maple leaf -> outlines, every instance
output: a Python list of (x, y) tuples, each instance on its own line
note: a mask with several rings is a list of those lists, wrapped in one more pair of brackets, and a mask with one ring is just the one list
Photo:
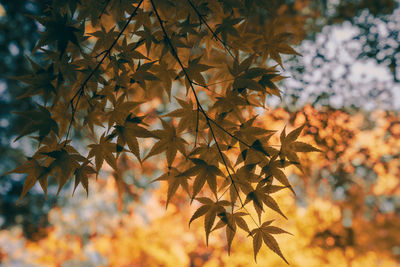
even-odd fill
[(252, 201), (259, 218), (260, 221), (261, 219), (261, 215), (264, 210), (263, 205), (265, 205), (278, 213), (286, 219), (288, 218), (282, 213), (282, 212), (277, 203), (269, 194), (268, 188), (266, 187), (261, 183), (257, 184), (256, 189), (248, 193), (246, 198), (244, 202), (244, 205)]
[(18, 99), (22, 98), (31, 97), (38, 94), (42, 94), (45, 104), (50, 97), (56, 93), (56, 89), (52, 82), (58, 77), (54, 73), (54, 65), (52, 64), (44, 68), (36, 63), (31, 59), (27, 57), (30, 63), (34, 73), (30, 74), (16, 77), (13, 78), (29, 85), (24, 93), (18, 97)]
[(242, 94), (245, 92), (245, 89), (251, 89), (251, 90), (263, 92), (264, 88), (256, 79), (264, 74), (269, 73), (269, 69), (262, 68), (260, 67), (250, 68), (251, 64), (252, 64), (255, 57), (253, 54), (239, 63), (235, 58), (232, 68), (228, 67), (228, 69), (232, 76), (235, 77), (233, 84), (233, 89)]
[(227, 186), (229, 186), (230, 197), (230, 201), (233, 203), (237, 202), (238, 196), (238, 191), (240, 190), (246, 193), (253, 191), (253, 188), (251, 184), (252, 183), (260, 181), (258, 175), (255, 175), (254, 171), (255, 169), (255, 165), (244, 165), (233, 173), (232, 172), (231, 177), (235, 186), (232, 185), (232, 181), (227, 179), (225, 179), (225, 180), (221, 186), (221, 188), (223, 188)]
[[(201, 85), (205, 85), (206, 83), (204, 78), (201, 73), (213, 67), (199, 63), (201, 58), (202, 57), (198, 57), (194, 59), (188, 61), (188, 66), (185, 70), (188, 76), (194, 81), (200, 84)], [(182, 77), (185, 76), (183, 69), (178, 75), (178, 77)], [(190, 85), (189, 81), (185, 78), (186, 87), (189, 89)]]
[(277, 73), (278, 71), (272, 68), (266, 73), (267, 74), (262, 75), (260, 80), (258, 82), (260, 85), (266, 88), (266, 92), (271, 95), (275, 95), (279, 97), (280, 98), (282, 98), (281, 95), (280, 91), (274, 82), (282, 81), (281, 80), (285, 78)]
[(80, 45), (77, 36), (78, 33), (82, 34), (83, 31), (73, 26), (73, 24), (70, 20), (66, 15), (61, 16), (53, 13), (51, 17), (41, 17), (43, 18), (36, 17), (36, 20), (46, 27), (46, 31), (42, 32), (42, 37), (34, 49), (34, 51), (37, 49), (50, 44), (56, 43), (57, 49), (60, 53), (59, 59), (63, 56), (69, 43), (70, 42), (79, 47)]
[[(268, 162), (268, 157), (269, 157), (278, 153), (278, 150), (272, 147), (263, 145), (263, 144), (267, 143), (269, 138), (271, 137), (273, 133), (269, 133), (266, 137), (262, 137), (258, 139), (251, 143), (251, 146), (244, 146), (243, 144), (239, 144), (240, 148), (241, 148), (241, 152), (236, 161), (235, 166), (243, 162), (247, 165), (256, 164), (260, 164), (260, 165), (264, 164)], [(247, 140), (244, 137), (243, 140)]]
[(194, 132), (199, 126), (196, 121), (201, 119), (199, 115), (198, 116), (198, 111), (193, 107), (193, 103), (189, 98), (189, 101), (187, 102), (181, 99), (177, 98), (176, 99), (182, 108), (178, 109), (175, 110), (163, 116), (168, 117), (175, 117), (180, 118), (180, 120), (178, 124), (177, 129), (178, 132), (182, 132), (183, 130), (188, 129)]
[[(143, 26), (150, 28), (152, 25), (151, 20), (150, 11), (146, 12), (146, 11), (142, 9), (138, 9), (137, 11), (134, 27), (135, 35), (137, 31), (137, 30)], [(132, 4), (130, 3), (129, 3), (130, 5)]]
[(135, 72), (130, 77), (130, 83), (137, 83), (144, 89), (146, 89), (146, 81), (156, 81), (160, 79), (148, 70), (150, 70), (150, 69), (156, 61), (151, 61), (153, 62), (146, 63), (141, 65), (139, 64)]
[(24, 173), (28, 174), (24, 181), (23, 188), (18, 201), (17, 204), (18, 205), (22, 199), (27, 193), (35, 184), (39, 180), (41, 186), (47, 198), (47, 177), (50, 173), (50, 168), (40, 165), (38, 161), (34, 158), (30, 158), (21, 165), (14, 169), (3, 174), (6, 175), (13, 173)]
[(275, 157), (272, 157), (268, 164), (265, 165), (262, 169), (261, 173), (266, 175), (264, 176), (269, 177), (273, 177), (286, 187), (289, 188), (295, 195), (295, 193), (287, 178), (285, 174), (280, 168), (283, 168), (291, 164), (290, 162), (281, 162), (283, 161), (277, 159), (277, 155), (273, 156)]
[(206, 236), (206, 243), (208, 246), (208, 238), (217, 216), (218, 215), (226, 214), (225, 206), (229, 206), (231, 203), (228, 201), (224, 200), (213, 202), (211, 199), (203, 197), (201, 198), (195, 198), (202, 204), (203, 204), (192, 216), (189, 222), (189, 227), (192, 222), (196, 219), (204, 215), (205, 216), (204, 220), (204, 224)]
[(108, 124), (110, 128), (114, 123), (119, 124), (123, 124), (128, 116), (131, 112), (131, 111), (143, 103), (139, 102), (125, 101), (125, 96), (121, 95), (117, 100), (113, 101), (114, 109), (108, 113), (107, 114), (109, 117)]
[(271, 250), (279, 256), (288, 264), (290, 264), (288, 262), (283, 255), (277, 242), (273, 236), (271, 235), (274, 234), (279, 234), (284, 233), (291, 234), (279, 228), (274, 226), (270, 226), (271, 222), (273, 221), (268, 221), (263, 223), (260, 227), (252, 230), (249, 235), (253, 236), (253, 246), (255, 262), (258, 253), (262, 245), (263, 240), (264, 244)]
[(47, 135), (51, 132), (58, 134), (59, 130), (57, 122), (51, 117), (51, 113), (44, 107), (40, 105), (37, 105), (39, 109), (22, 112), (15, 112), (19, 115), (27, 118), (30, 120), (22, 130), (19, 136), (14, 140), (16, 141), (22, 137), (37, 131), (39, 131), (39, 141), (43, 139)]
[(101, 25), (101, 30), (92, 33), (88, 33), (89, 35), (94, 37), (97, 38), (96, 42), (93, 49), (95, 51), (99, 51), (108, 49), (117, 35), (119, 34), (116, 30), (115, 32), (115, 27), (110, 28), (107, 32), (103, 25)]
[(99, 144), (90, 144), (89, 146), (90, 150), (88, 155), (88, 159), (93, 157), (94, 156), (95, 157), (96, 171), (98, 173), (102, 165), (104, 160), (115, 170), (117, 170), (117, 166), (116, 159), (113, 154), (116, 150), (116, 145), (115, 143), (111, 143), (106, 137), (104, 132), (102, 136), (101, 136)]
[(216, 25), (215, 35), (220, 33), (222, 37), (222, 39), (226, 44), (227, 40), (228, 34), (234, 36), (238, 37), (240, 35), (234, 26), (239, 23), (244, 19), (240, 18), (232, 18), (232, 16), (224, 17), (222, 23)]
[(43, 152), (42, 154), (46, 155), (54, 159), (47, 168), (52, 172), (58, 172), (59, 187), (57, 192), (57, 196), (60, 191), (67, 181), (71, 174), (75, 172), (75, 170), (80, 166), (79, 162), (85, 160), (86, 158), (76, 153), (72, 154), (65, 149), (59, 149), (61, 150), (56, 150), (49, 152)]
[[(267, 130), (259, 127), (253, 126), (254, 120), (255, 122), (256, 117), (253, 117), (240, 125), (240, 128), (233, 134), (238, 138), (236, 139), (242, 140), (252, 145), (251, 146), (246, 145), (245, 146), (243, 142), (239, 142), (239, 146), (240, 146), (243, 159), (245, 161), (252, 151), (258, 161), (264, 161), (265, 156), (271, 156), (271, 154), (275, 154), (275, 150), (274, 148), (263, 145), (267, 143), (272, 136), (276, 131), (274, 130)], [(250, 164), (250, 162), (247, 163)]]
[(74, 172), (75, 176), (75, 182), (73, 191), (73, 195), (74, 193), (79, 184), (82, 184), (87, 193), (87, 195), (89, 194), (89, 190), (88, 175), (96, 173), (96, 170), (93, 169), (93, 167), (89, 166), (89, 161), (86, 161), (77, 168), (76, 168)]
[(150, 60), (149, 58), (143, 55), (143, 54), (135, 50), (144, 42), (143, 40), (136, 42), (132, 42), (128, 44), (127, 39), (128, 38), (124, 38), (120, 48), (121, 48), (121, 53), (119, 54), (119, 58), (127, 62), (132, 69), (134, 69), (133, 59), (141, 59)]
[(159, 79), (159, 80), (162, 84), (164, 89), (168, 95), (169, 99), (171, 99), (172, 80), (176, 77), (176, 73), (174, 69), (169, 67), (167, 63), (163, 60), (160, 59), (159, 64), (155, 65), (153, 65), (152, 69), (156, 75)]
[[(213, 127), (213, 131), (215, 136), (221, 145), (220, 147), (222, 151), (229, 150), (229, 146), (225, 148), (225, 144), (232, 144), (232, 140), (229, 134), (228, 136), (226, 132), (230, 132), (237, 128), (237, 125), (232, 121), (225, 117), (229, 114), (223, 113), (222, 114), (212, 121), (213, 121), (213, 125), (217, 125), (215, 126), (211, 126)], [(214, 139), (213, 135), (211, 131), (208, 131), (208, 136), (209, 140), (210, 140)], [(213, 145), (209, 147), (215, 151), (213, 152), (218, 152), (218, 149)]]
[(104, 113), (100, 110), (94, 107), (90, 110), (84, 120), (84, 124), (88, 126), (92, 133), (94, 133), (94, 126), (97, 125), (103, 127), (104, 127), (103, 124), (104, 122), (101, 117), (103, 114)]
[(208, 164), (208, 163), (201, 159), (195, 158), (190, 158), (190, 160), (196, 165), (187, 171), (191, 176), (196, 175), (193, 185), (192, 200), (194, 199), (201, 190), (206, 181), (214, 195), (217, 196), (217, 176), (225, 177), (223, 173), (222, 173), (220, 169), (213, 165)]
[(171, 198), (176, 192), (180, 185), (190, 196), (188, 180), (190, 179), (190, 177), (187, 173), (183, 173), (179, 172), (176, 168), (171, 167), (167, 173), (166, 173), (151, 182), (160, 181), (167, 181), (168, 183), (168, 191), (166, 205), (166, 209), (168, 206), (169, 202)]
[(144, 40), (147, 52), (147, 55), (149, 55), (151, 48), (152, 43), (156, 43), (158, 42), (156, 38), (155, 40), (154, 34), (152, 34), (151, 29), (148, 28), (150, 27), (145, 26), (144, 25), (143, 30), (137, 31), (134, 33), (142, 38), (139, 39), (139, 42)]
[(137, 158), (141, 163), (140, 150), (139, 144), (137, 138), (138, 137), (143, 138), (152, 137), (156, 136), (138, 124), (142, 122), (143, 117), (132, 117), (131, 113), (126, 119), (124, 125), (114, 125), (115, 130), (111, 134), (111, 136), (118, 136), (117, 141), (117, 145), (123, 148), (126, 143), (130, 150)]
[(247, 137), (252, 136), (256, 137), (261, 135), (272, 134), (276, 132), (277, 131), (273, 131), (258, 127), (253, 125), (257, 117), (258, 116), (255, 116), (244, 122), (240, 125), (240, 129), (237, 132), (238, 135), (240, 132), (240, 137)]
[(288, 39), (294, 35), (290, 33), (280, 33), (276, 32), (277, 27), (274, 24), (278, 22), (276, 21), (269, 25), (268, 26), (262, 40), (263, 41), (259, 41), (260, 45), (262, 42), (263, 57), (266, 58), (269, 56), (274, 60), (282, 67), (283, 66), (280, 54), (289, 54), (293, 55), (302, 56), (288, 45)]
[(229, 66), (227, 66), (230, 73), (233, 77), (235, 77), (243, 72), (244, 72), (249, 69), (255, 58), (255, 55), (251, 55), (249, 56), (241, 62), (239, 63), (238, 59), (236, 57), (233, 61), (232, 68)]
[(243, 116), (241, 110), (242, 112), (241, 107), (245, 106), (249, 106), (251, 104), (242, 96), (238, 95), (237, 91), (233, 90), (228, 90), (230, 91), (226, 91), (225, 95), (220, 97), (216, 97), (217, 101), (214, 104), (212, 108), (216, 110), (217, 112), (221, 114), (225, 114), (232, 113), (236, 115), (236, 117), (242, 119)]
[(190, 34), (197, 35), (199, 34), (196, 30), (197, 27), (200, 26), (200, 23), (191, 23), (190, 16), (189, 14), (186, 19), (186, 20), (183, 21), (178, 23), (178, 25), (180, 28), (179, 34)]
[(295, 141), (299, 136), (305, 125), (302, 125), (291, 132), (286, 136), (286, 126), (282, 131), (280, 136), (281, 148), (279, 152), (279, 156), (283, 161), (286, 157), (293, 164), (300, 168), (300, 161), (296, 153), (297, 152), (320, 152), (322, 151), (306, 143), (300, 142)]
[(241, 212), (236, 212), (232, 214), (230, 213), (223, 213), (219, 215), (220, 219), (220, 220), (215, 226), (212, 231), (216, 230), (224, 226), (226, 226), (226, 234), (228, 246), (228, 254), (230, 254), (231, 246), (234, 237), (236, 233), (237, 227), (238, 226), (242, 229), (248, 233), (250, 233), (250, 231), (246, 222), (242, 217), (248, 215), (247, 213)]
[(166, 154), (168, 166), (172, 166), (172, 164), (176, 156), (178, 150), (184, 155), (186, 154), (184, 145), (188, 143), (182, 138), (178, 136), (175, 127), (160, 119), (162, 123), (164, 130), (156, 130), (151, 132), (156, 138), (160, 139), (151, 149), (147, 156), (143, 159), (145, 160), (148, 158), (166, 151)]

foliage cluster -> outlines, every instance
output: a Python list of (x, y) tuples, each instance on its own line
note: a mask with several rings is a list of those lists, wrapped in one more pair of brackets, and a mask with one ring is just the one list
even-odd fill
[[(370, 108), (375, 102), (382, 108), (381, 101), (393, 101), (393, 97), (386, 92), (382, 93), (376, 89), (382, 87), (381, 80), (374, 82), (370, 76), (359, 84), (351, 86), (352, 82), (348, 80), (351, 71), (346, 71), (346, 74), (338, 79), (331, 70), (343, 63), (329, 57), (318, 41), (319, 37), (326, 36), (333, 37), (322, 42), (328, 46), (335, 41), (335, 34), (329, 30), (338, 26), (325, 26), (339, 23), (358, 32), (346, 46), (361, 45), (359, 52), (351, 49), (352, 57), (357, 61), (375, 61), (383, 67), (387, 66), (397, 81), (396, 72), (398, 75), (398, 48), (399, 10), (397, 1), (378, 1), (362, 0), (357, 2), (345, 0), (336, 1), (304, 0), (268, 1), (269, 11), (277, 10), (276, 14), (270, 13), (268, 18), (264, 15), (261, 20), (262, 9), (257, 9), (254, 13), (254, 21), (263, 21), (278, 16), (280, 23), (275, 27), (283, 27), (282, 31), (297, 33), (292, 38), (297, 42), (305, 38), (315, 41), (317, 48), (310, 48), (308, 41), (296, 49), (302, 53), (305, 57), (292, 57), (290, 62), (285, 63), (285, 67), (292, 78), (285, 83), (284, 105), (291, 105), (289, 96), (300, 97), (306, 102), (325, 105), (339, 95), (328, 88), (335, 88), (337, 83), (342, 90), (341, 95), (344, 106), (358, 104), (364, 108), (366, 102)], [(31, 15), (40, 15), (51, 1), (45, 0), (30, 1), (22, 0), (4, 1), (0, 4), (0, 53), (2, 60), (0, 64), (1, 73), (0, 82), (0, 123), (0, 173), (2, 174), (22, 162), (24, 158), (21, 150), (30, 150), (29, 139), (24, 138), (14, 142), (10, 142), (25, 125), (21, 117), (10, 114), (10, 110), (24, 111), (35, 108), (34, 98), (16, 98), (24, 92), (25, 86), (10, 77), (26, 74), (29, 68), (29, 61), (24, 58), (33, 48), (40, 35), (38, 29), (43, 30), (41, 25), (35, 21)], [(23, 186), (23, 175), (13, 175), (11, 179), (2, 176), (0, 180), (0, 198), (1, 228), (7, 228), (16, 224), (22, 224), (25, 236), (39, 238), (38, 230), (47, 224), (47, 212), (52, 205), (63, 202), (65, 197), (55, 197), (56, 184), (50, 179), (48, 190), (50, 194), (45, 202), (40, 190), (32, 190), (17, 207), (15, 205)], [(306, 78), (310, 74), (314, 76), (322, 69), (330, 70), (322, 73), (326, 84), (315, 84), (322, 92), (314, 91), (312, 96), (304, 93), (314, 84)], [(45, 54), (40, 51), (29, 56), (40, 65), (46, 65)], [(143, 185), (133, 189), (119, 183), (119, 191), (134, 190), (135, 197)], [(336, 57), (350, 51), (344, 44), (340, 44), (340, 53), (335, 53)], [(388, 76), (389, 82), (384, 84), (384, 88), (396, 88), (396, 84), (391, 83)], [(310, 55), (313, 59), (312, 64), (307, 63)], [(302, 101), (297, 101), (295, 107), (299, 107)], [(159, 111), (167, 106), (160, 106), (156, 109)], [(349, 97), (350, 92), (358, 98)], [(109, 23), (102, 19), (106, 27)], [(292, 81), (296, 81), (294, 89)]]
[[(210, 232), (225, 227), (229, 248), (238, 226), (252, 238), (255, 258), (263, 242), (286, 261), (273, 235), (287, 232), (262, 219), (267, 210), (273, 210), (286, 218), (271, 194), (286, 188), (293, 190), (283, 170), (292, 164), (301, 169), (297, 152), (320, 151), (309, 144), (297, 140), (304, 125), (286, 134), (285, 127), (280, 134), (280, 145), (270, 143), (270, 139), (276, 131), (259, 127), (256, 109), (263, 108), (267, 95), (281, 96), (276, 83), (283, 79), (279, 70), (282, 65), (281, 54), (298, 54), (290, 45), (293, 34), (287, 32), (287, 21), (279, 19), (284, 10), (280, 8), (279, 1), (209, 1), (106, 1), (101, 6), (94, 1), (53, 1), (41, 16), (34, 17), (45, 28), (33, 52), (44, 53), (48, 63), (39, 64), (28, 58), (32, 67), (31, 73), (16, 78), (29, 86), (19, 98), (30, 98), (37, 104), (34, 109), (18, 113), (26, 122), (16, 140), (34, 133), (38, 148), (24, 163), (8, 173), (27, 173), (20, 199), (38, 182), (47, 196), (49, 177), (57, 180), (59, 185), (57, 195), (68, 181), (74, 177), (76, 189), (79, 184), (89, 193), (89, 177), (99, 174), (104, 162), (115, 170), (116, 178), (120, 177), (119, 160), (123, 154), (132, 154), (139, 163), (165, 152), (167, 166), (163, 175), (157, 179), (168, 182), (167, 204), (180, 186), (187, 193), (188, 199), (202, 203), (189, 222), (204, 216), (204, 227), (207, 240)], [(90, 140), (87, 153), (82, 147), (82, 142), (75, 141), (77, 136), (87, 136)], [(250, 229), (245, 219), (247, 215), (255, 226)], [(251, 206), (256, 210), (257, 218), (249, 212)], [(166, 106), (167, 113), (158, 109), (160, 105)], [(147, 151), (142, 150), (149, 144)]]

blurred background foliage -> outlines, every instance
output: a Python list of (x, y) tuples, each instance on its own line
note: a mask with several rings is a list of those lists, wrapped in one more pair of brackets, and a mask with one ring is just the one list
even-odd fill
[[(289, 221), (279, 221), (282, 227), (295, 235), (278, 239), (284, 253), (293, 266), (394, 266), (400, 259), (400, 235), (398, 228), (400, 221), (400, 112), (400, 13), (399, 2), (394, 0), (277, 0), (272, 1), (254, 1), (254, 19), (261, 21), (266, 14), (257, 14), (257, 5), (270, 5), (278, 8), (277, 27), (284, 27), (293, 33), (298, 45), (296, 49), (303, 57), (286, 57), (286, 75), (291, 78), (282, 81), (283, 101), (270, 98), (268, 105), (272, 109), (260, 114), (269, 129), (279, 129), (286, 123), (290, 128), (308, 123), (302, 140), (317, 145), (323, 152), (302, 158), (303, 172), (287, 169), (297, 194), (295, 198), (284, 192), (278, 198)], [(223, 233), (213, 234), (209, 248), (205, 246), (203, 230), (198, 222), (188, 229), (187, 222), (195, 207), (187, 207), (183, 196), (174, 198), (166, 212), (165, 205), (166, 188), (157, 184), (148, 185), (148, 181), (159, 175), (159, 169), (150, 162), (141, 167), (123, 156), (119, 163), (124, 172), (123, 177), (116, 177), (111, 170), (105, 169), (102, 176), (91, 184), (93, 189), (87, 199), (84, 192), (78, 190), (73, 198), (66, 189), (56, 200), (51, 192), (46, 202), (41, 190), (32, 190), (19, 205), (15, 205), (22, 188), (23, 177), (16, 175), (0, 178), (0, 260), (3, 266), (250, 266), (254, 264), (250, 244), (234, 242), (231, 256), (227, 255)], [(17, 98), (23, 91), (23, 85), (11, 78), (25, 73), (30, 68), (26, 56), (33, 57), (40, 62), (40, 56), (30, 54), (39, 36), (40, 25), (34, 22), (29, 15), (41, 14), (48, 1), (0, 1), (0, 174), (11, 169), (24, 160), (22, 150), (29, 151), (30, 145), (28, 141), (13, 142), (17, 132), (15, 128), (25, 125), (10, 111), (30, 109), (32, 103)], [(259, 259), (259, 266), (279, 266), (283, 264), (278, 257), (264, 250)]]
[[(24, 86), (19, 82), (11, 78), (25, 74), (30, 67), (26, 56), (32, 57), (31, 52), (36, 42), (40, 36), (37, 23), (27, 15), (38, 15), (46, 7), (46, 1), (31, 1), (18, 0), (14, 1), (0, 1), (0, 8), (0, 120), (0, 170), (1, 174), (14, 167), (25, 160), (21, 149), (30, 150), (29, 140), (22, 140), (17, 143), (11, 141), (15, 139), (18, 127), (23, 127), (25, 122), (10, 112), (17, 110), (27, 110), (32, 109), (32, 104), (27, 98), (21, 99), (16, 98), (24, 92)], [(0, 177), (0, 221), (1, 229), (16, 225), (21, 225), (26, 236), (32, 239), (34, 234), (39, 232), (39, 229), (47, 225), (47, 213), (55, 203), (55, 199), (51, 197), (45, 202), (42, 193), (36, 190), (20, 206), (15, 205), (22, 188), (24, 176), (15, 175), (10, 177)], [(34, 58), (40, 62), (37, 54)]]

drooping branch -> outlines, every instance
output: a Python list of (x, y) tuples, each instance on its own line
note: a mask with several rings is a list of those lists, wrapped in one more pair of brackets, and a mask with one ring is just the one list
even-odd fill
[[(150, 0), (151, 4), (167, 43), (170, 47), (171, 52), (177, 61), (180, 66), (185, 77), (188, 81), (192, 92), (195, 98), (196, 102), (197, 108), (203, 115), (206, 120), (206, 122), (211, 133), (219, 154), (222, 160), (224, 166), (227, 172), (232, 186), (233, 186), (236, 193), (241, 204), (241, 208), (244, 208), (247, 212), (256, 225), (259, 226), (255, 219), (253, 217), (247, 210), (243, 201), (241, 197), (238, 189), (229, 169), (226, 161), (214, 132), (213, 128), (211, 124), (212, 120), (202, 106), (199, 100), (195, 89), (193, 83), (177, 53), (177, 52), (169, 37), (163, 24), (163, 20), (161, 18), (155, 5), (153, 0)], [(217, 124), (216, 122), (213, 123)]]

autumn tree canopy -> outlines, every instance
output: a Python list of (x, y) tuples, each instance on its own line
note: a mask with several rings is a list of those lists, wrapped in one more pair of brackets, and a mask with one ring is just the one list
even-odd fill
[(35, 104), (33, 109), (17, 113), (25, 123), (15, 139), (31, 137), (37, 147), (23, 164), (7, 173), (25, 173), (26, 177), (20, 199), (38, 182), (47, 196), (48, 183), (58, 182), (58, 193), (72, 179), (75, 189), (80, 185), (89, 193), (89, 177), (97, 177), (106, 163), (113, 169), (117, 180), (121, 175), (121, 160), (127, 158), (142, 164), (148, 161), (162, 159), (164, 163), (155, 162), (163, 174), (154, 181), (168, 182), (167, 205), (179, 189), (187, 193), (187, 203), (197, 202), (198, 208), (188, 223), (203, 217), (207, 243), (210, 233), (221, 228), (226, 232), (228, 249), (237, 230), (245, 231), (252, 240), (255, 259), (263, 243), (286, 261), (273, 235), (288, 232), (273, 225), (272, 211), (286, 218), (273, 196), (275, 192), (285, 189), (294, 192), (284, 172), (285, 168), (292, 165), (302, 170), (297, 152), (320, 151), (311, 145), (298, 140), (304, 126), (292, 130), (263, 128), (257, 118), (259, 110), (266, 109), (265, 101), (270, 95), (281, 96), (279, 81), (285, 78), (280, 74), (283, 67), (282, 54), (301, 56), (289, 45), (302, 38), (304, 17), (288, 19), (287, 14), (299, 7), (278, 1), (225, 0), (221, 1), (167, 0), (112, 1), (59, 1), (55, 0), (35, 19), (42, 27), (41, 37), (32, 51), (46, 57), (45, 62), (36, 62), (28, 55), (31, 72), (15, 78), (28, 86), (19, 98), (30, 98)]

